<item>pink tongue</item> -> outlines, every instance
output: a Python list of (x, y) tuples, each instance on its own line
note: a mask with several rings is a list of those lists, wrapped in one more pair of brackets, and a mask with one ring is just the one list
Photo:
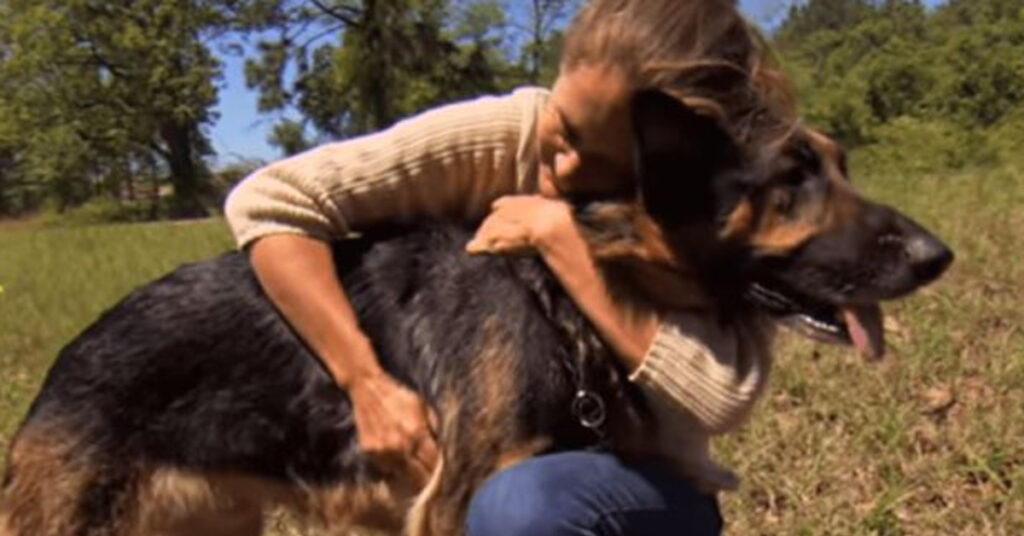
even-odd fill
[(867, 306), (855, 306), (842, 309), (842, 314), (853, 342), (864, 358), (871, 360), (878, 360), (883, 357), (885, 349), (884, 337), (882, 323), (882, 313), (880, 307), (876, 304)]

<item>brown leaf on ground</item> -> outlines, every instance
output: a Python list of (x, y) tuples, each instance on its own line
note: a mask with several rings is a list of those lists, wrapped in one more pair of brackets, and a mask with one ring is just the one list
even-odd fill
[(936, 386), (927, 390), (922, 396), (923, 413), (936, 416), (943, 416), (957, 401), (956, 394), (950, 386)]

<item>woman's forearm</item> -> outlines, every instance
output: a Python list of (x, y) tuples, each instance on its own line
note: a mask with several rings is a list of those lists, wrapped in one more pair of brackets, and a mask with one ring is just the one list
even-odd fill
[(346, 387), (364, 377), (379, 374), (381, 370), (370, 342), (360, 329), (356, 316), (338, 281), (331, 251), (326, 242), (298, 234), (278, 234), (259, 239), (251, 247), (250, 256), (253, 267), (265, 291), (291, 325), (320, 358), (330, 373), (341, 386)]
[(638, 368), (641, 364), (658, 331), (659, 319), (653, 312), (629, 307), (614, 301), (576, 225), (559, 226), (535, 245), (548, 266), (553, 271), (573, 300), (619, 357), (630, 372)]
[(339, 385), (344, 388), (351, 401), (359, 445), (363, 451), (386, 466), (404, 467), (425, 484), (437, 460), (437, 450), (428, 425), (428, 409), (418, 394), (399, 384), (381, 368), (371, 343), (359, 327), (356, 315), (338, 280), (330, 247), (320, 240), (296, 234), (276, 234), (259, 239), (251, 247), (251, 262), (266, 293), (290, 324), (312, 349)]

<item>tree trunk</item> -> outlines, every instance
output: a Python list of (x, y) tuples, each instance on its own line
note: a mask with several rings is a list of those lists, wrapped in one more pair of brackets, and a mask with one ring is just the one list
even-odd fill
[(192, 132), (193, 126), (174, 122), (165, 124), (161, 130), (161, 136), (167, 149), (165, 156), (171, 173), (171, 182), (174, 190), (174, 194), (170, 208), (170, 216), (175, 219), (186, 219), (204, 217), (208, 215), (201, 201), (202, 181), (202, 175), (194, 157)]
[(540, 71), (541, 55), (544, 44), (544, 40), (543, 29), (546, 6), (542, 0), (533, 0), (532, 25), (532, 41), (530, 53), (529, 68), (528, 76), (531, 84), (538, 85), (540, 78)]
[(395, 60), (387, 56), (384, 32), (389, 31), (386, 27), (388, 19), (393, 13), (394, 7), (384, 3), (380, 5), (374, 0), (366, 0), (363, 21), (364, 54), (368, 54), (366, 58), (370, 66), (367, 72), (372, 74), (365, 81), (366, 92), (362, 96), (369, 110), (369, 122), (363, 129), (367, 132), (373, 132), (389, 126), (393, 121), (391, 81), (392, 83), (392, 71), (395, 67), (388, 63)]

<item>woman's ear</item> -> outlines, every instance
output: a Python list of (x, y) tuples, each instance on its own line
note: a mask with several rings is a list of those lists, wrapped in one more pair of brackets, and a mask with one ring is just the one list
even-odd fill
[(726, 172), (738, 169), (741, 165), (741, 154), (733, 139), (716, 119), (696, 112), (678, 99), (658, 90), (643, 90), (634, 94), (631, 101), (633, 125), (635, 174), (640, 198), (647, 212), (654, 218), (667, 224), (685, 224), (701, 222), (713, 222), (718, 211), (714, 181)]

